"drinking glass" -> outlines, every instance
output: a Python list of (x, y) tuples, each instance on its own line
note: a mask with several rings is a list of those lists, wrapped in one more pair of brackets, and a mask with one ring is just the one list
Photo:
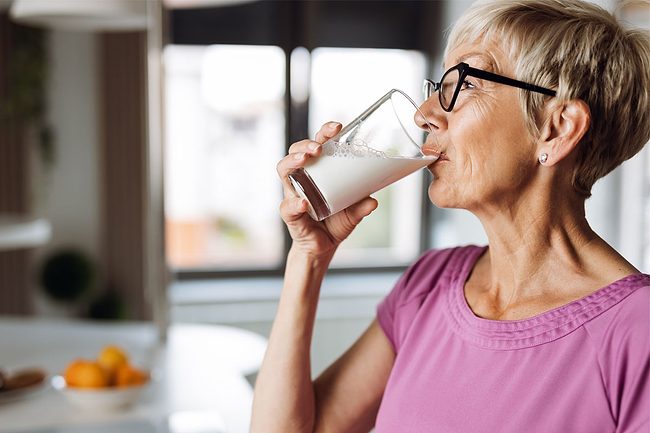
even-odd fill
[[(304, 167), (290, 172), (289, 178), (297, 194), (308, 201), (308, 214), (315, 220), (320, 221), (344, 209), (377, 191), (434, 162), (438, 157), (422, 154), (422, 146), (427, 138), (427, 133), (416, 124), (414, 119), (415, 113), (419, 111), (417, 104), (402, 90), (392, 89), (347, 125), (336, 135), (323, 144), (322, 152), (319, 157), (310, 159)], [(435, 141), (435, 137), (429, 124), (429, 140)]]

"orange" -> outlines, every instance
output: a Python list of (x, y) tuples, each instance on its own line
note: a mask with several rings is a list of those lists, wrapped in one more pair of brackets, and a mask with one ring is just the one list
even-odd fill
[(65, 380), (68, 386), (83, 388), (94, 388), (105, 387), (109, 385), (109, 378), (107, 373), (97, 362), (81, 359), (77, 359), (69, 364), (64, 374)]
[(109, 345), (104, 347), (97, 358), (97, 362), (105, 369), (109, 376), (109, 381), (112, 386), (115, 382), (115, 376), (118, 369), (122, 366), (128, 364), (128, 357), (125, 351), (118, 347)]
[(127, 364), (119, 367), (116, 372), (115, 381), (116, 386), (122, 387), (145, 384), (149, 379), (148, 374), (149, 373)]
[(100, 353), (97, 359), (98, 362), (101, 366), (110, 371), (117, 370), (117, 368), (128, 363), (128, 357), (125, 351), (120, 348), (116, 346), (105, 346)]

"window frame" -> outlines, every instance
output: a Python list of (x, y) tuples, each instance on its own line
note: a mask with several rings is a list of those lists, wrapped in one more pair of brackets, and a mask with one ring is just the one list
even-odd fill
[[(433, 61), (442, 51), (442, 41), (439, 35), (432, 31), (442, 19), (442, 5), (438, 2), (422, 2), (418, 0), (380, 0), (341, 2), (329, 2), (325, 0), (313, 0), (309, 2), (281, 1), (271, 2), (255, 2), (216, 8), (184, 9), (168, 10), (166, 16), (169, 30), (165, 44), (194, 45), (228, 44), (233, 45), (276, 45), (285, 52), (285, 152), (291, 144), (308, 136), (308, 110), (293, 110), (291, 89), (291, 53), (295, 48), (304, 47), (311, 52), (317, 47), (359, 48), (389, 48), (421, 51), (427, 58), (426, 76), (431, 76)], [(275, 268), (234, 268), (230, 269), (192, 268), (170, 268), (173, 280), (180, 282), (213, 279), (279, 277), (283, 275), (291, 239), (285, 226), (283, 230), (282, 259)], [(427, 197), (429, 175), (424, 175), (421, 184), (422, 201), (418, 256), (431, 247), (432, 206)], [(367, 266), (333, 267), (328, 271), (333, 274), (378, 273), (390, 274), (403, 271), (407, 265)], [(386, 32), (386, 26), (394, 27), (394, 31)]]

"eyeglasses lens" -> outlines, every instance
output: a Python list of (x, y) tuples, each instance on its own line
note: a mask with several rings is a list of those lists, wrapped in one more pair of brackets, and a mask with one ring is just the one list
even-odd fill
[(424, 99), (425, 101), (431, 97), (435, 91), (434, 89), (435, 87), (434, 83), (430, 81), (425, 79), (423, 83), (423, 93)]
[(451, 103), (459, 80), (460, 74), (458, 69), (452, 69), (445, 74), (442, 78), (441, 82), (440, 97), (440, 101), (443, 108), (449, 109)]

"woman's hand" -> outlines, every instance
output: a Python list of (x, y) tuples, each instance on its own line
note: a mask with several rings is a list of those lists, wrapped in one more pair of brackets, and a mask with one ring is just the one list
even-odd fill
[(316, 135), (315, 142), (307, 139), (294, 143), (289, 150), (289, 154), (278, 163), (277, 170), (283, 184), (284, 198), (280, 206), (281, 216), (287, 226), (293, 241), (293, 248), (297, 248), (307, 254), (316, 258), (331, 258), (339, 244), (347, 237), (363, 218), (371, 213), (377, 207), (378, 203), (374, 198), (368, 197), (320, 222), (313, 220), (307, 213), (308, 204), (307, 200), (300, 198), (292, 186), (288, 176), (293, 170), (304, 167), (309, 158), (318, 157), (322, 151), (322, 144), (339, 132), (342, 125), (336, 122), (330, 122), (323, 125)]

